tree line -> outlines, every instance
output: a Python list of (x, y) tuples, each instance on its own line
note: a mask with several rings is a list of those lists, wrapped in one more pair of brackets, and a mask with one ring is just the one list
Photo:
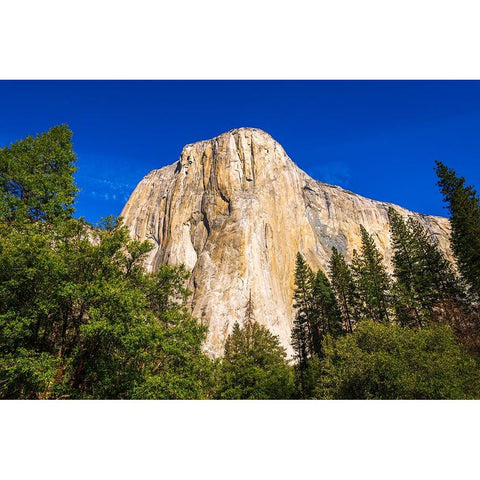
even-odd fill
[(109, 217), (96, 226), (74, 217), (76, 157), (73, 150), (71, 131), (63, 124), (35, 137), (31, 136), (0, 149), (0, 398), (53, 399), (196, 399), (419, 398), (480, 398), (479, 360), (480, 356), (479, 314), (480, 284), (480, 201), (474, 189), (439, 161), (436, 166), (439, 188), (449, 208), (454, 265), (444, 256), (435, 237), (414, 218), (405, 218), (392, 207), (388, 210), (393, 256), (393, 272), (389, 272), (371, 234), (361, 225), (361, 244), (349, 264), (343, 253), (333, 247), (327, 271), (314, 272), (299, 252), (296, 258), (293, 326), (291, 341), (295, 354), (292, 362), (277, 338), (255, 318), (254, 291), (249, 296), (243, 321), (234, 325), (221, 359), (212, 360), (201, 351), (207, 330), (189, 314), (186, 305), (189, 293), (184, 286), (189, 275), (183, 266), (161, 268), (155, 273), (146, 273), (141, 263), (152, 247), (148, 242), (133, 241), (120, 218)]
[[(473, 187), (465, 185), (465, 180), (440, 162), (436, 162), (438, 185), (450, 212), (453, 264), (442, 252), (437, 238), (414, 217), (405, 218), (393, 207), (388, 208), (393, 271), (389, 272), (372, 235), (360, 224), (361, 244), (348, 264), (343, 253), (333, 247), (327, 270), (314, 272), (299, 252), (296, 258), (294, 302), (295, 315), (291, 336), (294, 358), (289, 371), (284, 348), (280, 349), (278, 338), (269, 348), (256, 339), (248, 321), (242, 329), (237, 323), (227, 345), (225, 363), (242, 378), (251, 380), (250, 389), (239, 389), (233, 398), (373, 399), (457, 399), (480, 398), (480, 201)], [(253, 397), (254, 381), (261, 378), (242, 364), (248, 359), (258, 367), (263, 363), (255, 361), (255, 341), (277, 357), (277, 363), (263, 364), (263, 371), (274, 372), (285, 379), (268, 395)], [(249, 347), (237, 351), (235, 361), (228, 354), (232, 338), (249, 338)]]
[[(474, 398), (480, 394), (476, 361), (479, 357), (479, 298), (474, 284), (468, 281), (463, 269), (456, 270), (439, 248), (437, 239), (414, 217), (406, 219), (391, 206), (388, 211), (392, 251), (393, 273), (389, 274), (372, 235), (361, 225), (361, 245), (359, 250), (354, 250), (351, 264), (347, 263), (343, 254), (333, 247), (328, 267), (330, 282), (321, 270), (315, 275), (301, 254), (297, 253), (295, 299), (296, 313), (291, 343), (295, 347), (297, 388), (302, 398)], [(453, 244), (455, 258), (465, 254)]]

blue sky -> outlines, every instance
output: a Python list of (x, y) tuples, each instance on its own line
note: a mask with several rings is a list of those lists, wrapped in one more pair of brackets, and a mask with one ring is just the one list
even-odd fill
[(74, 132), (74, 148), (78, 157), (76, 181), (81, 190), (77, 200), (77, 213), (94, 222), (110, 214), (118, 215), (137, 183), (151, 170), (175, 162), (185, 144), (212, 137), (233, 128), (244, 126), (262, 128), (281, 143), (291, 158), (313, 178), (338, 185), (373, 199), (392, 202), (422, 213), (445, 215), (446, 211), (435, 183), (434, 160), (440, 159), (480, 189), (480, 81), (269, 81), (0, 81), (0, 146), (27, 136), (45, 131), (57, 124), (67, 123)]

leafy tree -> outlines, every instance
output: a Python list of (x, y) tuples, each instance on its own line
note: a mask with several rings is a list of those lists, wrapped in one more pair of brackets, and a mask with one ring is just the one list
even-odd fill
[(450, 263), (444, 256), (438, 246), (438, 240), (429, 233), (417, 220), (410, 218), (406, 221), (391, 207), (388, 212), (392, 239), (397, 315), (402, 324), (412, 324), (421, 327), (433, 316), (435, 308), (441, 314), (454, 315), (451, 306), (460, 305), (462, 293), (459, 282)]
[(332, 290), (336, 296), (341, 316), (344, 324), (344, 328), (348, 333), (352, 333), (357, 311), (357, 305), (356, 290), (352, 272), (349, 266), (346, 262), (342, 254), (334, 247), (332, 247), (332, 255), (329, 264), (329, 270), (331, 281)]
[(358, 296), (360, 300), (360, 312), (362, 318), (369, 318), (378, 322), (389, 322), (390, 281), (384, 265), (382, 257), (376, 246), (372, 236), (367, 231), (361, 224), (361, 237), (362, 243), (360, 253), (354, 251), (352, 266), (353, 275)]
[(480, 398), (480, 375), (476, 362), (457, 344), (451, 328), (446, 325), (436, 325), (420, 329), (404, 327), (394, 324), (379, 324), (372, 321), (362, 321), (353, 334), (334, 340), (327, 338), (325, 342), (326, 356), (322, 363), (315, 392), (316, 398), (353, 399), (467, 399)]
[(461, 273), (470, 286), (476, 297), (480, 296), (480, 200), (473, 186), (465, 186), (465, 178), (457, 176), (454, 170), (437, 161), (436, 166), (436, 173), (439, 179), (438, 184), (450, 212), (451, 236), (451, 244)]
[(293, 381), (291, 368), (287, 363), (285, 349), (280, 345), (278, 337), (271, 334), (269, 330), (256, 322), (253, 314), (254, 306), (250, 296), (246, 309), (245, 321), (242, 327), (236, 321), (232, 333), (228, 336), (225, 348), (225, 354), (221, 364), (221, 378), (219, 392), (219, 398), (226, 399), (283, 399), (290, 398), (293, 393)]
[(146, 273), (140, 264), (152, 245), (131, 240), (127, 230), (117, 218), (109, 218), (99, 229), (72, 217), (75, 188), (73, 181), (73, 155), (70, 142), (71, 134), (66, 127), (56, 127), (49, 132), (24, 140), (0, 152), (1, 177), (0, 196), (0, 398), (203, 398), (213, 395), (214, 364), (200, 351), (206, 330), (188, 314), (184, 306), (188, 292), (183, 287), (188, 274), (183, 267), (164, 267), (152, 274)]
[(26, 219), (51, 221), (61, 216), (70, 216), (73, 212), (73, 204), (77, 190), (73, 181), (73, 176), (76, 158), (71, 144), (72, 133), (66, 125), (61, 125), (35, 137), (29, 136), (9, 146), (0, 149), (0, 219), (10, 222)]
[(127, 228), (116, 221), (99, 230), (92, 229), (82, 222), (73, 219), (53, 229), (41, 223), (25, 224), (20, 232), (12, 227), (3, 233), (0, 251), (0, 349), (2, 356), (0, 363), (0, 395), (7, 398), (198, 398), (208, 395), (211, 362), (200, 352), (206, 329), (189, 316), (183, 307), (186, 293), (182, 286), (187, 274), (182, 267), (165, 267), (152, 274), (145, 273), (139, 265), (143, 257), (138, 251), (148, 252), (151, 247), (129, 239)]

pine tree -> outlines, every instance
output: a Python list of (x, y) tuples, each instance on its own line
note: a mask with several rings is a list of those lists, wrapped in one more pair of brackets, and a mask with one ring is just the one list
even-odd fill
[(254, 315), (255, 308), (254, 301), (253, 303), (251, 289), (249, 293), (249, 298), (246, 305), (244, 318), (243, 325), (243, 329), (245, 333), (244, 338), (247, 343), (246, 347), (249, 348), (251, 347), (250, 342), (253, 341), (253, 330), (256, 323), (255, 314)]
[(438, 184), (451, 215), (450, 219), (451, 229), (451, 242), (460, 272), (470, 286), (473, 293), (480, 297), (480, 200), (473, 186), (465, 186), (465, 178), (457, 176), (455, 171), (436, 160), (436, 173), (439, 179)]
[(425, 267), (425, 260), (419, 240), (409, 226), (394, 209), (390, 208), (388, 212), (391, 232), (391, 239), (393, 251), (393, 261), (395, 282), (394, 286), (395, 300), (395, 306), (397, 317), (401, 324), (406, 325), (411, 324), (419, 327), (423, 326), (427, 316), (431, 315), (432, 304), (429, 300), (432, 285), (427, 285)]
[(313, 272), (301, 254), (297, 252), (295, 278), (294, 305), (296, 312), (292, 330), (292, 345), (295, 351), (295, 355), (299, 365), (304, 367), (307, 361), (314, 349), (313, 344), (311, 324), (312, 315), (314, 310), (313, 293), (314, 276)]
[(342, 254), (334, 247), (332, 247), (332, 255), (329, 264), (329, 270), (331, 281), (332, 290), (337, 298), (339, 310), (344, 324), (344, 328), (348, 333), (352, 333), (356, 318), (356, 291), (352, 273)]
[[(319, 331), (319, 335), (322, 341), (327, 334), (335, 338), (343, 333), (343, 323), (341, 314), (334, 294), (330, 283), (323, 271), (319, 270), (316, 275), (313, 289), (316, 319), (315, 323)], [(320, 356), (323, 356), (323, 348)]]
[(314, 296), (315, 275), (301, 254), (297, 253), (295, 277), (294, 305), (296, 312), (292, 328), (291, 341), (294, 352), (294, 357), (296, 361), (295, 368), (295, 382), (299, 396), (302, 398), (309, 398), (313, 385), (313, 378), (315, 371), (314, 364), (322, 355), (322, 334), (319, 323), (318, 311)]
[(383, 262), (383, 259), (375, 244), (373, 238), (361, 224), (361, 237), (362, 243), (360, 253), (354, 251), (352, 266), (353, 274), (360, 301), (360, 312), (363, 318), (369, 318), (378, 322), (389, 322), (390, 281)]
[(315, 275), (301, 254), (297, 253), (295, 276), (294, 306), (296, 310), (291, 336), (292, 345), (294, 349), (296, 362), (295, 368), (297, 390), (301, 398), (309, 398), (318, 372), (318, 363), (323, 357), (323, 342), (327, 334), (334, 337), (342, 333), (342, 319), (335, 296), (330, 283), (324, 273), (320, 270)]
[(254, 313), (255, 307), (252, 297), (251, 291), (250, 289), (249, 298), (249, 299), (247, 303), (246, 308), (244, 319), (244, 326), (247, 327), (251, 327), (255, 322), (255, 317)]
[(429, 233), (417, 220), (410, 218), (406, 221), (391, 207), (388, 212), (392, 238), (394, 274), (395, 278), (396, 308), (399, 321), (403, 324), (413, 324), (420, 327), (431, 318), (435, 307), (440, 308), (445, 314), (452, 315), (451, 305), (459, 304), (462, 294), (458, 279), (455, 274), (452, 266), (440, 250), (438, 246), (438, 240)]
[(241, 327), (237, 321), (234, 325), (232, 333), (228, 336), (225, 347), (225, 353), (221, 366), (221, 378), (218, 397), (225, 399), (289, 399), (293, 393), (293, 386), (292, 371), (286, 360), (286, 351), (280, 344), (278, 337), (274, 336), (268, 329), (256, 322), (254, 314), (254, 304), (250, 293), (249, 301), (246, 306), (244, 321)]

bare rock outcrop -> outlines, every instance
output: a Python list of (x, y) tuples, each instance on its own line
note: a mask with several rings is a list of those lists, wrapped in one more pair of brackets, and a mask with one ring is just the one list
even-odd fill
[[(162, 264), (184, 264), (191, 271), (190, 288), (192, 292), (190, 307), (193, 315), (210, 327), (205, 349), (214, 356), (222, 355), (225, 341), (235, 321), (242, 321), (250, 290), (254, 299), (256, 319), (277, 335), (291, 354), (290, 333), (292, 323), (295, 256), (299, 250), (314, 269), (326, 270), (333, 245), (349, 258), (360, 243), (360, 223), (374, 236), (388, 263), (391, 257), (387, 211), (390, 204), (368, 199), (343, 189), (314, 180), (296, 166), (279, 143), (264, 131), (252, 128), (239, 128), (214, 138), (185, 146), (178, 162), (148, 174), (138, 185), (121, 213), (134, 238), (151, 240), (155, 246), (146, 261), (147, 268), (153, 270)], [(416, 217), (433, 233), (438, 236), (442, 249), (449, 253), (449, 224), (446, 218), (421, 215), (396, 207), (403, 215)]]

